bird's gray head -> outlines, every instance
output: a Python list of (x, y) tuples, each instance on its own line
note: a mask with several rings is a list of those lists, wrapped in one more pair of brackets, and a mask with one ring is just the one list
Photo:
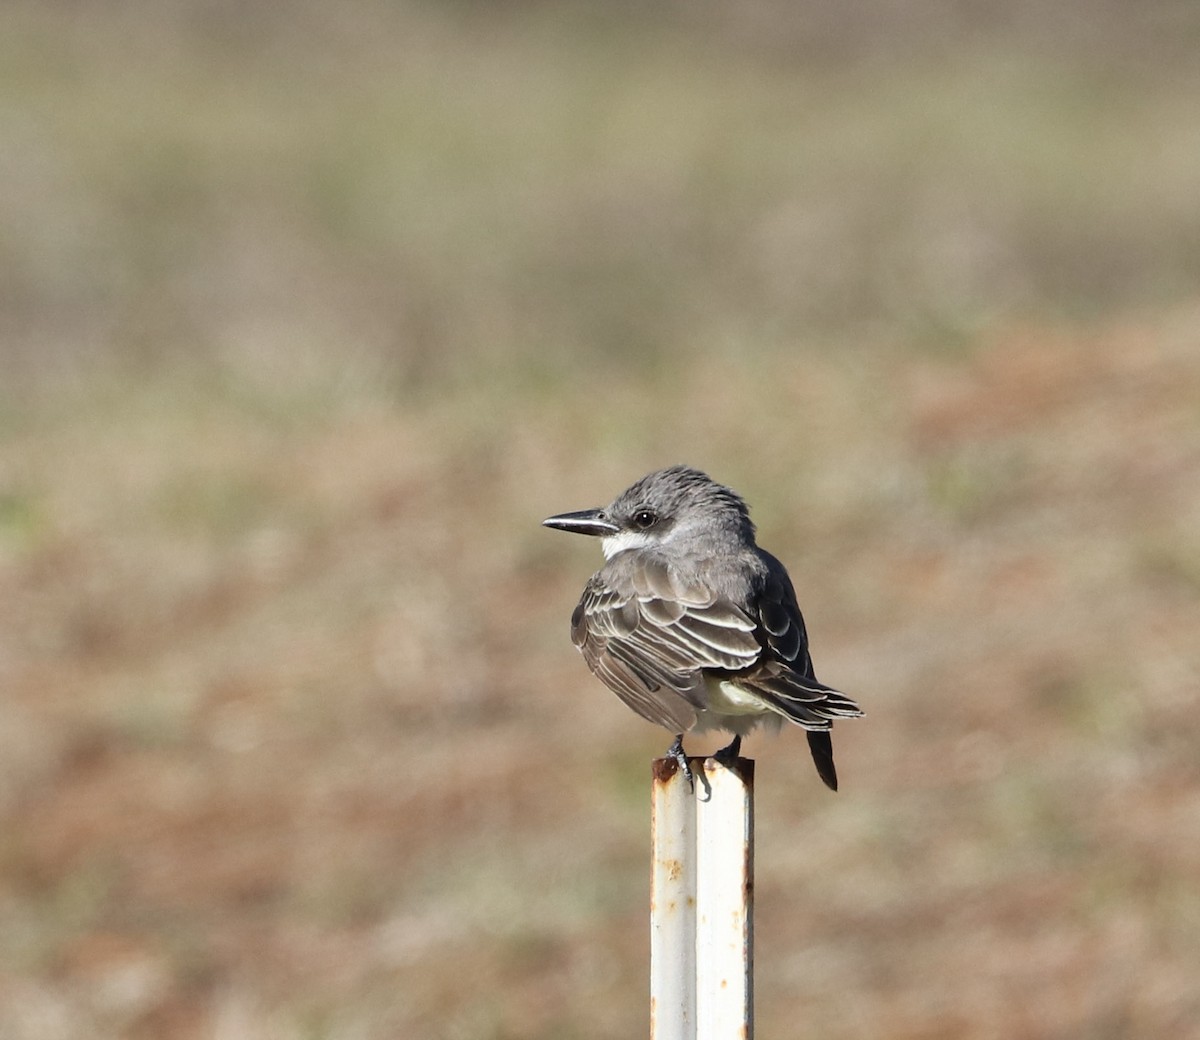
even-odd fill
[(755, 529), (744, 501), (736, 492), (715, 482), (700, 470), (678, 465), (647, 474), (623, 492), (607, 507), (558, 515), (543, 521), (544, 526), (601, 537), (604, 554), (609, 559), (624, 550), (659, 547), (684, 547), (699, 543), (709, 551), (753, 544)]

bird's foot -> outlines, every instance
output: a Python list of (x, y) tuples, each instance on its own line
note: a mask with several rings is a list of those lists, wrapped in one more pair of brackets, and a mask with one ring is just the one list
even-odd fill
[(728, 745), (714, 753), (713, 757), (719, 761), (726, 764), (735, 761), (739, 758), (742, 736), (737, 733)]
[(678, 734), (667, 752), (665, 757), (673, 758), (678, 765), (680, 770), (688, 782), (690, 789), (694, 792), (695, 787), (693, 775), (687, 757), (682, 744), (683, 734)]

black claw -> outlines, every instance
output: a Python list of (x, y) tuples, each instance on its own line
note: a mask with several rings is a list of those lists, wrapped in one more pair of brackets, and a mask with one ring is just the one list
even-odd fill
[(740, 755), (740, 751), (742, 736), (739, 734), (734, 736), (731, 742), (725, 747), (716, 752), (714, 756), (718, 761), (727, 762), (735, 761)]
[(683, 734), (678, 734), (673, 743), (666, 753), (666, 757), (671, 757), (678, 763), (680, 770), (687, 780), (693, 793), (695, 788), (694, 779), (687, 757), (682, 745)]

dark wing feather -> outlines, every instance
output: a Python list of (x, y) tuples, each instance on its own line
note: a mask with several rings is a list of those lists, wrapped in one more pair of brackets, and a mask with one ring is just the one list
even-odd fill
[(857, 716), (863, 714), (854, 700), (816, 680), (808, 647), (807, 633), (791, 582), (783, 565), (768, 553), (758, 550), (766, 567), (766, 575), (759, 589), (756, 605), (759, 622), (756, 634), (764, 651), (759, 662), (736, 677), (738, 685), (758, 693), (767, 705), (805, 728), (811, 755), (820, 778), (832, 790), (837, 791), (838, 781), (829, 731), (835, 718)]
[(572, 619), (572, 638), (591, 670), (643, 718), (680, 733), (696, 724), (696, 709), (707, 707), (703, 669), (742, 670), (755, 661), (762, 652), (751, 618), (727, 600), (702, 587), (683, 583), (660, 558), (649, 554), (623, 554), (619, 562), (602, 570), (589, 581)]
[(738, 684), (759, 693), (767, 703), (793, 721), (810, 730), (828, 730), (834, 718), (859, 716), (863, 713), (852, 699), (816, 679), (809, 653), (806, 629), (791, 583), (783, 566), (770, 554), (761, 552), (768, 567), (757, 600), (759, 624), (756, 634), (765, 652), (757, 665), (737, 677)]

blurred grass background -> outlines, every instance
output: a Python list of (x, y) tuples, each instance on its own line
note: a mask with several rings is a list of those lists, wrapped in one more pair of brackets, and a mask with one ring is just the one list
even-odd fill
[(1192, 3), (973, 2), (469, 3), (10, 2), (0, 12), (0, 1033), (3, 1037), (605, 1038), (637, 1035), (646, 1023), (647, 761), (667, 744), (587, 675), (565, 627), (597, 548), (538, 527), (548, 513), (602, 503), (650, 467), (686, 460), (746, 494), (766, 545), (788, 562), (806, 608), (819, 675), (860, 698), (869, 715), (835, 734), (844, 791), (832, 797), (815, 780), (798, 732), (748, 745), (759, 761), (758, 1020), (763, 1037), (1200, 1037), (1200, 722), (1200, 119), (1200, 10)]

